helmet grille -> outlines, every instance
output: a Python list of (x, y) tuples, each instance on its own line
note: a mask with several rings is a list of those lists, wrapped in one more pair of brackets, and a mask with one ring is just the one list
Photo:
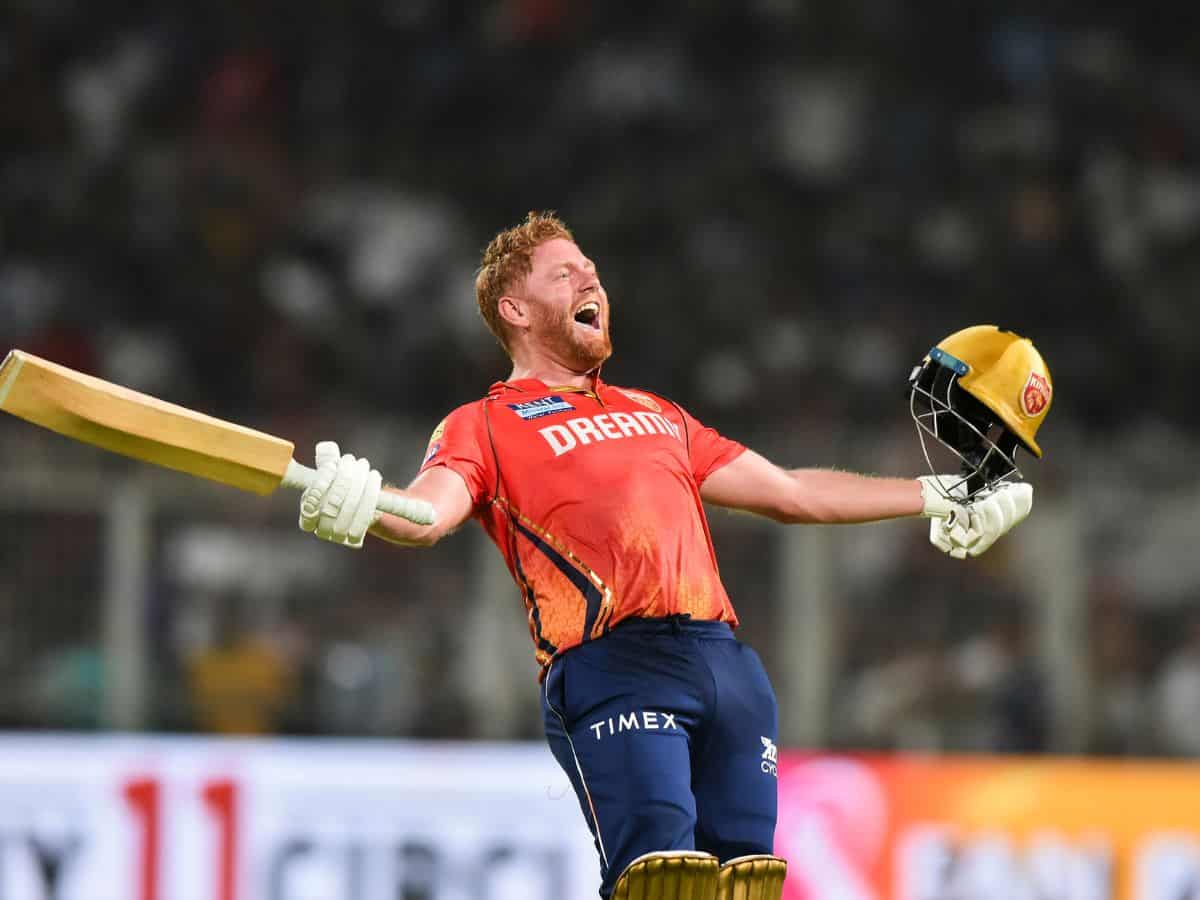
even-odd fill
[(955, 500), (969, 499), (993, 489), (1003, 483), (1018, 480), (1022, 477), (1014, 459), (1020, 441), (1005, 425), (997, 414), (958, 384), (964, 365), (947, 354), (930, 354), (929, 358), (910, 375), (910, 411), (916, 426), (924, 455), (931, 472), (938, 473), (930, 458), (927, 438), (932, 438), (958, 457), (963, 482), (953, 486)]

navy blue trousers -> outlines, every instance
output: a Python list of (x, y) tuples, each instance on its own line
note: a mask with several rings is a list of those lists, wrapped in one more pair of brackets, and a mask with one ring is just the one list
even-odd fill
[(672, 617), (628, 620), (603, 637), (571, 649), (552, 663), (543, 686), (543, 718), (549, 747), (571, 781), (600, 856), (602, 898), (611, 895), (615, 881), (634, 858), (651, 851), (704, 849), (723, 860), (751, 853), (772, 853), (777, 810), (777, 709), (774, 693), (757, 654), (736, 640), (727, 624)]

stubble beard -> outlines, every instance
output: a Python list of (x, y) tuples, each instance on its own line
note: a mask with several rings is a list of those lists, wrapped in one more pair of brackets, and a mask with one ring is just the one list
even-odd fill
[(612, 342), (606, 325), (593, 333), (583, 332), (580, 326), (567, 314), (556, 315), (551, 332), (554, 336), (551, 345), (552, 352), (566, 365), (574, 371), (582, 373), (594, 371), (612, 355)]
[(606, 327), (601, 329), (594, 335), (581, 335), (571, 319), (571, 326), (567, 338), (579, 370), (586, 371), (594, 370), (607, 360), (612, 354), (612, 343)]

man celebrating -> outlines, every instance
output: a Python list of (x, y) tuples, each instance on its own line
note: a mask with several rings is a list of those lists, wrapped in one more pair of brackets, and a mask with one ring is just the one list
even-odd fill
[(957, 556), (977, 555), (1030, 512), (1031, 487), (1009, 483), (968, 506), (930, 476), (918, 479), (878, 478), (825, 470), (786, 470), (699, 422), (674, 402), (649, 392), (609, 386), (599, 372), (611, 352), (608, 299), (596, 267), (552, 214), (530, 213), (524, 222), (495, 236), (485, 251), (475, 287), (481, 314), (513, 362), (510, 378), (492, 385), (484, 398), (455, 409), (434, 431), (420, 472), (403, 494), (431, 502), (438, 520), (426, 527), (374, 511), (382, 480), (369, 464), (326, 442), (317, 446), (318, 479), (302, 498), (300, 526), (324, 539), (360, 547), (366, 531), (401, 545), (429, 546), (475, 517), (499, 548), (524, 599), (541, 677), (545, 731), (551, 750), (572, 782), (600, 856), (603, 896), (731, 896), (780, 897), (785, 863), (771, 855), (776, 817), (777, 702), (757, 654), (733, 638), (738, 618), (721, 582), (702, 503), (754, 512), (784, 523), (854, 523), (922, 515), (935, 518), (934, 545)]

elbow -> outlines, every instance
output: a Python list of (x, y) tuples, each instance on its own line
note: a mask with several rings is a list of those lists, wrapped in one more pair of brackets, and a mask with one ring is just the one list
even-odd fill
[(840, 520), (830, 512), (806, 508), (805, 509), (791, 512), (784, 516), (773, 517), (780, 523), (792, 525), (837, 524)]
[(778, 523), (787, 525), (806, 524), (809, 520), (801, 508), (790, 505), (783, 505), (760, 510), (761, 514)]
[(795, 504), (787, 503), (756, 510), (762, 515), (778, 523), (787, 525), (804, 524), (815, 524), (810, 510), (806, 507)]
[(413, 546), (420, 547), (431, 547), (438, 543), (447, 533), (440, 529), (435, 527), (431, 527), (424, 530), (416, 536), (413, 542)]
[(370, 533), (381, 540), (398, 546), (418, 548), (432, 547), (447, 533), (436, 526), (421, 528), (405, 527), (393, 528), (382, 522), (370, 528)]
[(420, 548), (426, 548), (434, 546), (444, 537), (447, 532), (436, 526), (431, 526), (419, 530), (414, 533), (404, 535), (403, 543), (409, 546)]
[(394, 536), (384, 536), (384, 539), (398, 546), (409, 548), (426, 548), (431, 547), (437, 542), (438, 538), (434, 536), (417, 535), (407, 535), (402, 537)]
[(811, 492), (797, 492), (785, 498), (776, 509), (768, 513), (769, 517), (783, 524), (836, 524), (844, 520), (836, 504), (830, 498)]

